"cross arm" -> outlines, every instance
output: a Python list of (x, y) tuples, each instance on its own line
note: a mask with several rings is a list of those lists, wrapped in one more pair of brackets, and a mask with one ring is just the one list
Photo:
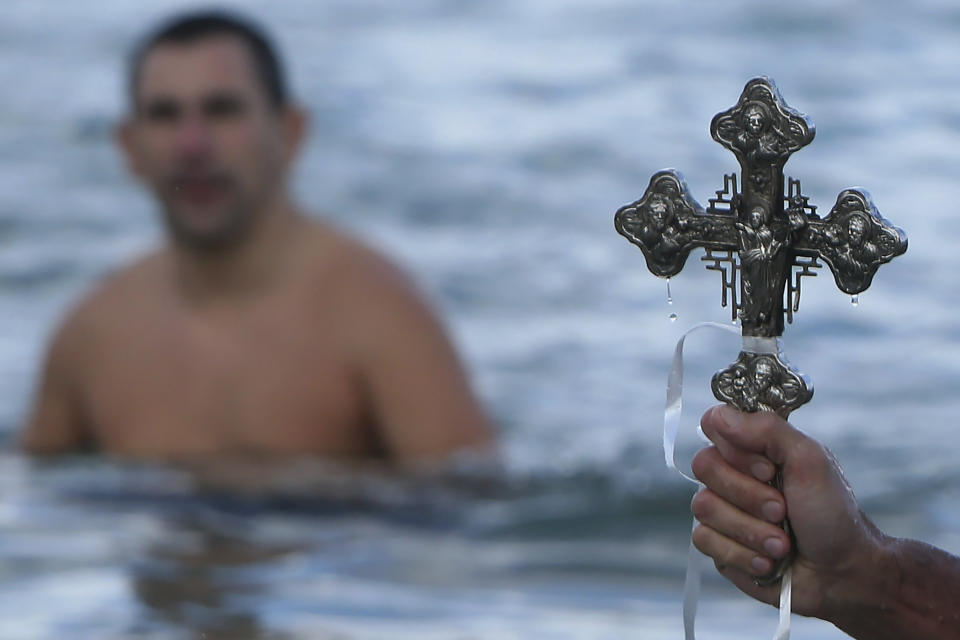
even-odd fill
[(810, 219), (798, 235), (793, 247), (796, 254), (820, 258), (829, 265), (838, 287), (846, 293), (853, 295), (868, 289), (879, 266), (904, 253), (908, 247), (906, 234), (883, 217), (873, 203), (868, 192), (862, 189), (852, 188), (840, 193), (834, 206), (824, 219)]
[(649, 270), (657, 276), (670, 277), (681, 271), (691, 250), (699, 247), (736, 252), (740, 246), (734, 213), (709, 213), (694, 199), (681, 175), (673, 169), (666, 169), (653, 175), (646, 190), (640, 199), (619, 209), (615, 215), (615, 226), (617, 231), (642, 250)]

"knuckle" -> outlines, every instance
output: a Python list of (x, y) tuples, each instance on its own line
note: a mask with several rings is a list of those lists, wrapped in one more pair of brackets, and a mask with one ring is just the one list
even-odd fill
[(812, 439), (804, 437), (795, 444), (791, 453), (793, 457), (799, 464), (793, 467), (802, 469), (807, 477), (817, 477), (825, 475), (832, 467), (832, 456), (826, 448), (818, 442)]
[(691, 511), (696, 518), (701, 521), (708, 518), (713, 511), (713, 493), (706, 489), (703, 489), (696, 494), (691, 502)]
[(701, 524), (694, 528), (691, 538), (692, 542), (697, 549), (703, 553), (712, 557), (714, 556), (712, 548), (713, 533), (711, 529), (704, 525)]
[(751, 527), (746, 527), (738, 532), (738, 538), (741, 543), (750, 548), (756, 548), (758, 540), (760, 539), (760, 535)]
[(732, 567), (742, 571), (748, 568), (748, 559), (739, 543), (724, 536), (706, 525), (700, 524), (694, 530), (692, 536), (693, 545), (702, 553), (712, 558), (717, 569), (722, 572), (727, 571)]
[(691, 464), (691, 468), (695, 476), (700, 480), (704, 481), (715, 461), (716, 453), (716, 448), (712, 446), (700, 450), (693, 458)]
[(716, 433), (719, 419), (717, 416), (717, 407), (712, 407), (703, 414), (700, 421), (701, 428), (708, 436), (713, 433)]
[(805, 460), (814, 459), (825, 456), (825, 451), (821, 445), (808, 437), (804, 437), (797, 440), (793, 448), (796, 455), (801, 457)]
[(727, 545), (721, 549), (715, 557), (715, 559), (719, 561), (724, 565), (736, 565), (740, 564), (739, 559), (740, 561), (738, 550), (732, 545)]
[(753, 414), (756, 423), (756, 427), (766, 433), (776, 428), (780, 424), (785, 421), (775, 413), (770, 411), (764, 411)]

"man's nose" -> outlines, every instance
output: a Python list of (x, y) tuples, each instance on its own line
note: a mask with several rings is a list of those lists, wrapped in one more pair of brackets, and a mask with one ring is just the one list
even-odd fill
[(176, 140), (178, 152), (183, 156), (190, 157), (202, 157), (209, 154), (211, 147), (211, 132), (208, 124), (201, 114), (187, 113), (181, 120), (176, 132)]

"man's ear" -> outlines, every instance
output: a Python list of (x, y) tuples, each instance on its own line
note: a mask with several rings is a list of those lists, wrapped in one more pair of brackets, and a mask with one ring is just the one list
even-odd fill
[(309, 114), (301, 107), (292, 105), (284, 108), (281, 123), (284, 141), (284, 154), (283, 161), (288, 168), (297, 156), (307, 135), (309, 127)]
[(136, 176), (142, 176), (142, 168), (137, 150), (137, 145), (135, 139), (134, 124), (130, 118), (127, 118), (118, 123), (114, 130), (114, 141), (124, 158), (129, 171)]

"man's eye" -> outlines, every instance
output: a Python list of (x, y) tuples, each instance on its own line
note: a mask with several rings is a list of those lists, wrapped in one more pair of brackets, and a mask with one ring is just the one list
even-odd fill
[(160, 101), (148, 104), (143, 111), (145, 117), (148, 121), (155, 122), (172, 122), (178, 119), (181, 111), (178, 105), (172, 102)]
[(245, 105), (239, 98), (232, 96), (215, 96), (205, 101), (203, 107), (204, 114), (208, 117), (213, 118), (227, 118), (241, 115), (245, 109)]

